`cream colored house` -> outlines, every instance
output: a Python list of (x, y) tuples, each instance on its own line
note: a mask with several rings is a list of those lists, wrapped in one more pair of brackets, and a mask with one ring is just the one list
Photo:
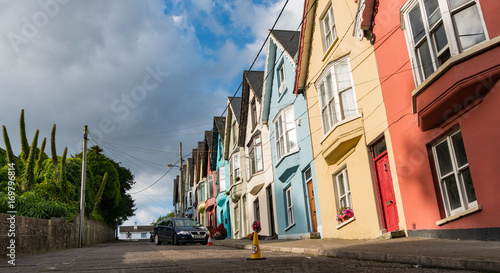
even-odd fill
[(248, 212), (247, 225), (249, 228), (254, 221), (260, 221), (261, 226), (260, 236), (272, 236), (276, 235), (275, 225), (276, 221), (274, 198), (272, 157), (269, 130), (268, 126), (262, 124), (262, 94), (264, 79), (264, 71), (244, 71), (243, 76), (241, 114), (239, 136), (238, 141), (240, 146), (244, 151), (244, 160), (246, 168)]
[[(306, 94), (312, 145), (315, 162), (319, 204), (321, 211), (322, 234), (324, 238), (347, 238), (352, 239), (375, 238), (388, 231), (405, 230), (404, 218), (393, 155), (380, 83), (374, 51), (368, 36), (371, 22), (361, 21), (365, 5), (365, 0), (359, 0), (359, 6), (354, 1), (334, 0), (306, 0), (304, 10), (307, 16), (302, 27), (295, 92)], [(354, 216), (341, 223), (336, 217), (342, 207), (347, 207), (353, 210)], [(361, 30), (361, 25), (368, 23), (368, 31)]]
[(226, 122), (224, 142), (224, 151), (223, 158), (228, 162), (229, 174), (230, 175), (225, 179), (229, 181), (230, 209), (232, 239), (238, 239), (245, 237), (249, 231), (247, 211), (247, 197), (246, 168), (244, 159), (245, 151), (243, 147), (239, 147), (238, 143), (241, 109), (241, 97), (229, 97), (227, 103), (227, 107)]

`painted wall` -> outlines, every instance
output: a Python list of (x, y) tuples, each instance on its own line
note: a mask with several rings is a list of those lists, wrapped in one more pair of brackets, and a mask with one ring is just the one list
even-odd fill
[[(213, 136), (217, 137), (217, 158), (216, 173), (216, 177), (224, 177), (223, 181), (219, 183), (217, 188), (216, 203), (218, 208), (217, 215), (217, 227), (222, 223), (227, 230), (227, 234), (228, 238), (232, 238), (232, 234), (230, 216), (230, 197), (226, 194), (229, 189), (229, 181), (227, 178), (229, 177), (227, 165), (227, 160), (224, 160), (223, 155), (223, 145), (220, 133), (217, 130), (215, 125), (213, 130), (218, 132)], [(224, 186), (220, 184), (224, 182)]]
[[(396, 1), (380, 1), (373, 31), (379, 37), (384, 37), (375, 41), (377, 63), (381, 75), (392, 75), (381, 82), (394, 152), (396, 166), (406, 220), (409, 234), (432, 236), (445, 236), (450, 230), (500, 227), (500, 219), (496, 210), (500, 205), (497, 196), (500, 191), (500, 184), (491, 182), (497, 181), (500, 174), (499, 159), (500, 146), (495, 144), (500, 137), (500, 128), (495, 117), (499, 116), (498, 105), (500, 99), (498, 82), (494, 86), (480, 104), (447, 125), (422, 132), (418, 122), (418, 113), (413, 113), (412, 108), (411, 93), (416, 88), (409, 60), (409, 53), (403, 30), (399, 28), (400, 22), (399, 8), (407, 1), (400, 0)], [(437, 222), (445, 218), (438, 179), (433, 174), (435, 168), (429, 148), (434, 141), (456, 126), (461, 129), (478, 204), (482, 207), (482, 211), (471, 214), (438, 227)], [(500, 35), (500, 20), (496, 12), (500, 9), (500, 1), (479, 1), (490, 40)], [(471, 69), (480, 67), (482, 62), (472, 64), (463, 63), (458, 74), (467, 74)], [(487, 78), (482, 82), (488, 82)]]
[[(320, 206), (323, 237), (350, 238), (373, 238), (378, 237), (384, 228), (375, 174), (369, 147), (383, 136), (387, 142), (388, 154), (392, 164), (393, 156), (391, 138), (387, 130), (388, 126), (375, 57), (373, 53), (373, 47), (367, 39), (359, 40), (352, 35), (357, 8), (357, 4), (352, 1), (318, 1), (317, 6), (312, 37), (312, 46), (307, 79), (306, 89), (308, 112), (318, 188), (318, 195)], [(319, 93), (315, 84), (328, 64), (345, 56), (349, 57), (354, 91), (355, 91), (358, 114), (337, 124), (333, 130), (324, 135), (318, 98)], [(344, 225), (339, 224), (335, 219), (339, 209), (336, 205), (334, 185), (334, 176), (346, 168), (351, 191), (354, 220)], [(323, 49), (320, 19), (325, 14), (331, 2), (333, 6), (335, 25), (338, 39), (328, 51)], [(395, 168), (391, 168), (391, 172), (396, 196), (395, 203), (400, 207), (402, 203), (397, 184), (397, 179)], [(403, 208), (398, 208), (399, 219), (404, 219)], [(400, 229), (405, 229), (404, 221), (399, 222)]]
[[(256, 219), (256, 207), (258, 202), (259, 217), (261, 222), (261, 231), (258, 235), (265, 236), (272, 236), (270, 222), (270, 217), (275, 217), (269, 214), (270, 212), (269, 206), (273, 206), (274, 211), (274, 204), (269, 204), (269, 199), (266, 190), (268, 187), (272, 187), (273, 181), (273, 174), (271, 154), (271, 149), (269, 133), (269, 129), (261, 123), (262, 104), (251, 89), (249, 92), (248, 109), (250, 109), (250, 102), (255, 101), (257, 110), (257, 125), (252, 129), (252, 118), (250, 112), (245, 118), (247, 119), (245, 147), (244, 146), (245, 153), (244, 160), (247, 172), (247, 195), (248, 201), (247, 206), (248, 210), (247, 215), (247, 225), (251, 233), (250, 227)], [(250, 153), (248, 143), (252, 141), (252, 137), (256, 131), (260, 131), (260, 135), (262, 146), (262, 151), (263, 169), (250, 176), (249, 170), (250, 168)]]
[[(272, 94), (264, 94), (265, 103), (269, 105), (269, 126), (274, 178), (274, 195), (276, 207), (277, 231), (279, 238), (299, 238), (313, 232), (308, 200), (308, 194), (303, 173), (306, 169), (311, 168), (314, 196), (318, 196), (318, 192), (311, 143), (306, 101), (303, 95), (295, 96), (293, 90), (296, 68), (293, 58), (284, 52), (284, 48), (271, 37), (268, 47), (267, 65), (265, 75), (269, 75), (265, 82), (272, 81), (271, 85), (266, 84), (265, 93), (269, 92)], [(289, 106), (293, 107), (296, 136), (298, 143), (298, 150), (281, 158), (279, 163), (277, 159), (275, 126), (273, 122), (282, 109)], [(292, 190), (292, 197), (295, 222), (291, 227), (287, 223), (286, 191), (290, 186)], [(280, 97), (277, 70), (283, 62), (285, 69), (285, 78), (287, 85), (287, 89)], [(318, 199), (314, 197), (316, 209), (317, 226), (319, 233), (321, 230), (321, 217)]]

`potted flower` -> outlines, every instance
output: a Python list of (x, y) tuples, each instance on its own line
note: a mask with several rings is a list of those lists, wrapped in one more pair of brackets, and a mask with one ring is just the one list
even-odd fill
[(216, 240), (222, 240), (226, 238), (227, 236), (227, 230), (222, 223), (216, 228), (211, 230), (212, 239), (213, 238)]
[(339, 214), (337, 214), (336, 218), (338, 222), (343, 222), (355, 216), (352, 209), (348, 207), (341, 207), (340, 211), (339, 209)]
[(261, 226), (260, 221), (254, 221), (252, 225), (252, 228), (254, 232), (259, 233), (261, 230)]

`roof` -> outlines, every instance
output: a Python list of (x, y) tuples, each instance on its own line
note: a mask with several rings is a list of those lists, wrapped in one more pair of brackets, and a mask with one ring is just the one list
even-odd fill
[(154, 226), (137, 226), (137, 229), (134, 229), (134, 226), (120, 226), (120, 232), (149, 232), (153, 230), (154, 228)]
[(205, 140), (207, 145), (210, 151), (213, 143), (213, 133), (210, 129), (210, 131), (205, 131)]
[(227, 117), (214, 117), (214, 123), (217, 130), (221, 138), (222, 142), (224, 141), (225, 128), (226, 118)]
[(262, 97), (262, 93), (264, 76), (264, 71), (244, 71), (244, 77), (247, 79), (248, 83), (253, 91), (254, 91), (255, 95), (258, 99), (260, 101)]
[(293, 59), (294, 58), (298, 51), (300, 38), (300, 31), (278, 30), (272, 30), (271, 33), (290, 55)]
[(235, 118), (238, 123), (240, 122), (241, 108), (241, 97), (230, 97), (228, 98), (230, 101), (230, 105), (232, 109), (232, 111), (235, 116)]

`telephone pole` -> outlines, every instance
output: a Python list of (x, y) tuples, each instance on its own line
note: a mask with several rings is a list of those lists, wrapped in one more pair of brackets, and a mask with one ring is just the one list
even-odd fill
[(183, 171), (182, 148), (182, 142), (180, 142), (179, 145), (179, 168), (180, 172), (179, 177), (179, 188), (178, 186), (180, 193), (179, 191), (180, 211), (180, 217), (184, 217), (184, 189), (183, 177), (182, 175)]
[(81, 185), (81, 189), (80, 210), (80, 215), (79, 236), (79, 242), (78, 247), (81, 248), (82, 246), (82, 230), (84, 218), (85, 200), (85, 193), (86, 171), (86, 167), (87, 139), (88, 129), (87, 125), (84, 126), (83, 143), (82, 164)]

